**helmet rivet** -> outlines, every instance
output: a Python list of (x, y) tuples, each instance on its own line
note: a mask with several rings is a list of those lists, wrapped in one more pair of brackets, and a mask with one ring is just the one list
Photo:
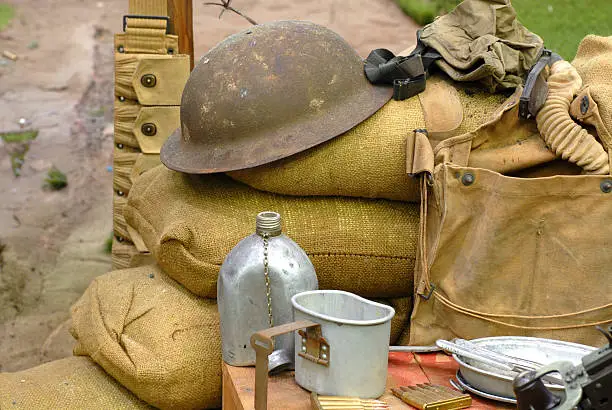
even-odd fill
[(605, 180), (601, 182), (600, 187), (602, 192), (604, 193), (608, 193), (612, 192), (612, 180)]
[(474, 175), (471, 173), (466, 173), (462, 176), (461, 180), (462, 184), (466, 186), (468, 186), (474, 183), (475, 179)]
[(151, 88), (155, 86), (157, 81), (156, 76), (152, 74), (146, 74), (142, 76), (141, 80), (141, 84), (146, 87)]
[(156, 135), (157, 131), (155, 124), (151, 123), (146, 123), (142, 125), (141, 128), (142, 133), (146, 136), (152, 136)]

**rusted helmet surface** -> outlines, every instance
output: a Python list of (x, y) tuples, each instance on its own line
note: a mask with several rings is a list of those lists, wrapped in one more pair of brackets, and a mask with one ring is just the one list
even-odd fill
[(299, 21), (281, 21), (255, 26), (227, 38), (203, 56), (191, 74), (183, 92), (180, 111), (182, 128), (170, 136), (161, 150), (161, 161), (169, 168), (180, 172), (200, 174), (245, 169), (274, 161), (310, 148), (345, 132), (366, 119), (384, 105), (392, 97), (392, 88), (370, 85), (364, 74), (364, 62), (351, 47), (337, 34), (326, 28), (312, 23)]

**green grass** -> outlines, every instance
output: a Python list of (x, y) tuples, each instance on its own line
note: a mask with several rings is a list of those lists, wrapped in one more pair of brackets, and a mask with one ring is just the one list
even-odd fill
[(437, 15), (443, 14), (454, 8), (458, 1), (454, 0), (396, 0), (399, 5), (407, 15), (411, 16), (419, 25), (424, 25), (432, 22)]
[(67, 184), (67, 179), (66, 175), (56, 168), (54, 166), (48, 173), (45, 179), (45, 187), (54, 190), (60, 190), (66, 187), (68, 183)]
[(26, 131), (21, 131), (4, 133), (0, 133), (0, 137), (7, 143), (15, 143), (19, 142), (23, 143), (32, 141), (36, 138), (38, 134), (38, 130), (24, 130)]
[[(512, 3), (517, 13), (519, 21), (531, 31), (543, 38), (546, 47), (558, 53), (566, 59), (572, 60), (575, 55), (579, 42), (588, 34), (595, 34), (605, 36), (612, 36), (612, 0), (551, 0), (545, 1), (523, 0), (513, 0)], [(455, 0), (396, 0), (402, 9), (418, 23), (422, 25), (430, 23), (437, 14), (443, 14), (451, 10), (459, 2)]]
[(0, 31), (3, 30), (14, 16), (14, 10), (12, 6), (8, 4), (4, 3), (0, 3)]
[(105, 241), (104, 246), (104, 252), (108, 254), (111, 254), (112, 252), (112, 248), (114, 236), (114, 232), (111, 232), (109, 236)]
[(546, 47), (558, 53), (567, 60), (573, 60), (580, 42), (587, 34), (595, 34), (605, 36), (612, 36), (612, 0), (554, 0), (544, 1), (522, 0), (513, 0), (512, 4), (516, 9), (519, 21), (529, 29), (543, 38)]
[(25, 131), (6, 132), (0, 133), (0, 137), (7, 145), (13, 172), (15, 176), (21, 176), (21, 169), (25, 161), (25, 156), (29, 149), (31, 143), (38, 135), (38, 130), (23, 130)]

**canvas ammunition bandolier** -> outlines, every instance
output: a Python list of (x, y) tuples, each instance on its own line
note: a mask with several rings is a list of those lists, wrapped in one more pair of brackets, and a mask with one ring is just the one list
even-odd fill
[(190, 73), (190, 56), (178, 54), (179, 48), (178, 36), (170, 33), (170, 20), (167, 0), (129, 0), (129, 13), (123, 19), (123, 33), (116, 34), (114, 44), (115, 48), (114, 163), (113, 188), (114, 192), (113, 205), (114, 210), (113, 223), (114, 237), (112, 251), (114, 268), (123, 268), (140, 264), (149, 252), (143, 244), (133, 241), (122, 213), (134, 178), (149, 169), (159, 164), (159, 151), (166, 139), (180, 124), (179, 113), (182, 91)]

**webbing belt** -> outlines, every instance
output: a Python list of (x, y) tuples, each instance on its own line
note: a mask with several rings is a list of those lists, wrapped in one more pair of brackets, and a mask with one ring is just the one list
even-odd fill
[(124, 34), (119, 35), (120, 40), (117, 48), (119, 52), (132, 53), (165, 54), (171, 54), (175, 53), (178, 42), (177, 36), (168, 34), (169, 21), (167, 0), (129, 0), (128, 15), (124, 16), (123, 21), (123, 26)]

